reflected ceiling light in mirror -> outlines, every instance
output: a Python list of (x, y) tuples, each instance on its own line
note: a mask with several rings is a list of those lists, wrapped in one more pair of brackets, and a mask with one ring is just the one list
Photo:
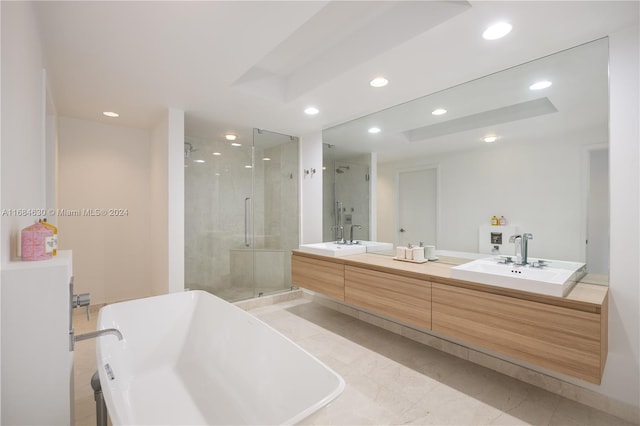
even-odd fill
[(370, 85), (373, 87), (378, 88), (386, 86), (389, 82), (386, 78), (382, 77), (376, 77), (370, 81)]
[(223, 155), (219, 152), (213, 152), (212, 155), (216, 156), (220, 156)]
[(482, 37), (486, 40), (495, 40), (503, 37), (510, 33), (512, 29), (512, 25), (508, 23), (504, 22), (500, 22), (495, 24), (494, 24), (487, 28), (483, 33)]
[(237, 139), (237, 135), (229, 133), (225, 134), (225, 139), (231, 141), (233, 141)]
[(109, 111), (105, 111), (104, 110), (103, 115), (111, 118), (115, 118), (119, 117), (119, 114), (115, 112)]
[(205, 163), (205, 160), (199, 159), (197, 159), (192, 161), (195, 163)]
[(269, 161), (272, 159), (268, 157), (265, 157), (261, 160), (265, 161)]
[(233, 142), (232, 144), (231, 142), (231, 146), (237, 147), (241, 146), (241, 144), (237, 142)]
[(541, 90), (549, 87), (553, 84), (552, 83), (551, 81), (544, 80), (535, 83), (529, 86), (529, 89), (533, 91), (537, 90)]
[(308, 115), (315, 115), (319, 113), (319, 109), (317, 107), (313, 106), (308, 106), (310, 107), (305, 108), (304, 113)]
[(490, 135), (483, 138), (483, 140), (484, 142), (489, 143), (495, 142), (497, 140), (497, 136), (493, 135)]
[(245, 165), (244, 167), (248, 169), (250, 169), (254, 167), (251, 165)]
[(376, 134), (381, 132), (381, 129), (377, 127), (372, 127), (368, 129), (368, 132), (372, 134)]
[(447, 113), (447, 110), (442, 108), (439, 108), (432, 111), (432, 115), (439, 116), (439, 115), (443, 115)]

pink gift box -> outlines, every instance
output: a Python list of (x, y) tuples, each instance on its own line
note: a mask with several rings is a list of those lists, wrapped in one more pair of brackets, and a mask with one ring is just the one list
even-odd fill
[(39, 223), (37, 223), (26, 228), (21, 231), (21, 256), (22, 260), (30, 261), (37, 260), (44, 260), (52, 258), (52, 250), (47, 245), (47, 240), (53, 238), (53, 231), (46, 226)]

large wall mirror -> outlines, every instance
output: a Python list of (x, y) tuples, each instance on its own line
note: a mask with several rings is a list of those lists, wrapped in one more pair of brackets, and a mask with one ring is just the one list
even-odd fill
[[(402, 245), (421, 242), (436, 245), (439, 250), (472, 253), (483, 253), (482, 228), (489, 224), (492, 216), (503, 217), (520, 232), (533, 233), (528, 252), (534, 257), (585, 262), (590, 273), (608, 275), (609, 252), (608, 119), (608, 38), (603, 38), (463, 84), (324, 130), (325, 159), (332, 159), (330, 165), (325, 164), (325, 181), (335, 182), (336, 174), (345, 175), (354, 168), (349, 163), (367, 157), (376, 159), (371, 179), (375, 179), (370, 227), (376, 230), (376, 239)], [(327, 189), (325, 193), (325, 240), (331, 240), (330, 227), (335, 221), (335, 201)], [(505, 242), (500, 247), (501, 253), (512, 254), (514, 248)], [(551, 85), (531, 86), (546, 81)], [(370, 133), (375, 126), (379, 132)]]

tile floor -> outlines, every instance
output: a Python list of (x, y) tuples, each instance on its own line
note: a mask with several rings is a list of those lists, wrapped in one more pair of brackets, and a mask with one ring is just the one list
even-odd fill
[[(293, 340), (343, 376), (347, 384), (345, 391), (336, 401), (303, 421), (302, 424), (321, 425), (415, 424), (422, 425), (598, 425), (632, 425), (627, 422), (602, 412), (437, 350), (343, 314), (305, 298), (300, 298), (249, 310), (255, 315)], [(76, 425), (95, 425), (95, 406), (89, 381), (95, 369), (95, 341), (82, 341), (76, 347), (75, 361)], [(87, 324), (86, 319), (76, 314), (74, 321), (77, 332), (95, 330), (95, 318)]]

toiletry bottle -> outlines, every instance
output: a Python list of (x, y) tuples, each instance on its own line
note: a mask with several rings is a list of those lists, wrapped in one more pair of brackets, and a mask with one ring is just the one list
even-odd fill
[(506, 218), (503, 216), (501, 216), (499, 220), (499, 225), (501, 226), (505, 226), (507, 223)]
[(497, 226), (499, 224), (499, 220), (498, 217), (494, 215), (491, 219), (491, 225), (493, 226)]
[(38, 221), (42, 224), (53, 231), (53, 237), (49, 240), (46, 242), (50, 246), (51, 252), (53, 256), (57, 256), (58, 235), (58, 231), (57, 227), (49, 223), (48, 223), (46, 218), (44, 218)]
[(405, 253), (405, 258), (408, 260), (413, 260), (413, 245), (412, 243), (408, 243), (407, 245), (407, 249)]

